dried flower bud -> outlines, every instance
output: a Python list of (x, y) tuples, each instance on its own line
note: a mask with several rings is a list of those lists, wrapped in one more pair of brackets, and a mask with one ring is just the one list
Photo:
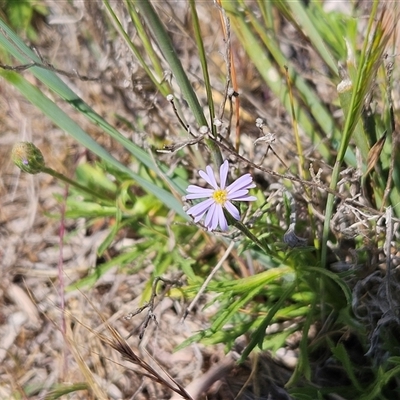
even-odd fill
[(41, 152), (33, 143), (29, 142), (17, 142), (13, 147), (11, 155), (13, 162), (23, 171), (32, 174), (36, 174), (43, 171), (45, 167), (45, 162), (43, 156)]

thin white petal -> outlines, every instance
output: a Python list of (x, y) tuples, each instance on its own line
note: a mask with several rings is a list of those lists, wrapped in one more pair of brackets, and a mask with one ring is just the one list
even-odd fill
[(189, 193), (200, 193), (204, 191), (211, 190), (213, 189), (209, 189), (205, 188), (195, 185), (189, 185), (186, 190)]
[(202, 178), (211, 186), (212, 186), (212, 184), (207, 174), (203, 170), (199, 170), (199, 174), (201, 177)]
[(200, 203), (195, 205), (185, 212), (189, 215), (191, 215), (195, 217), (195, 222), (198, 222), (209, 208), (214, 204), (214, 200), (212, 199), (207, 199)]
[(223, 164), (220, 167), (220, 188), (223, 189), (224, 189), (226, 185), (227, 177), (229, 169), (229, 163), (226, 159)]
[(237, 200), (237, 199), (245, 196), (248, 194), (249, 190), (245, 189), (240, 189), (242, 190), (232, 191), (229, 193), (227, 198), (230, 200)]
[(218, 189), (218, 186), (214, 176), (214, 174), (211, 167), (207, 165), (206, 170), (208, 172), (205, 172), (201, 170), (199, 171), (199, 175), (211, 186), (215, 189)]
[(222, 207), (221, 207), (217, 209), (219, 224), (221, 230), (224, 231), (228, 230), (228, 226), (227, 221), (224, 214)]
[(231, 199), (229, 200), (238, 201), (255, 201), (258, 199), (254, 196), (242, 196), (242, 197)]
[(204, 211), (204, 212), (195, 217), (194, 218), (194, 222), (197, 223), (201, 220), (203, 219), (204, 215), (205, 214), (207, 210)]
[(218, 187), (217, 181), (216, 181), (214, 172), (211, 166), (207, 166), (206, 169), (207, 174), (209, 178), (212, 183), (212, 185), (210, 186), (217, 187)]
[(214, 192), (214, 190), (212, 189), (208, 189), (200, 188), (203, 190), (196, 191), (198, 192), (193, 191), (185, 196), (187, 200), (188, 199), (198, 199), (202, 198), (211, 197)]
[(213, 211), (211, 223), (211, 230), (215, 230), (217, 228), (219, 220), (219, 213), (222, 212), (222, 208), (219, 204), (215, 204), (215, 207)]
[(216, 205), (214, 202), (209, 208), (209, 209), (206, 216), (205, 221), (204, 223), (208, 230), (214, 230), (216, 226), (213, 227), (213, 218), (216, 206)]
[(254, 188), (255, 184), (253, 183), (252, 178), (250, 174), (246, 174), (242, 176), (241, 176), (226, 188), (229, 193), (233, 192), (238, 190)]
[(233, 218), (237, 220), (240, 220), (240, 214), (237, 208), (229, 201), (228, 200), (225, 204), (225, 207), (226, 209)]

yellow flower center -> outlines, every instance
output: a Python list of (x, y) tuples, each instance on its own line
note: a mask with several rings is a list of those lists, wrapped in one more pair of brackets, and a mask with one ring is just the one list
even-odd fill
[(225, 189), (217, 189), (219, 190), (215, 190), (212, 196), (212, 197), (215, 201), (217, 204), (224, 205), (227, 200), (228, 193), (227, 192)]

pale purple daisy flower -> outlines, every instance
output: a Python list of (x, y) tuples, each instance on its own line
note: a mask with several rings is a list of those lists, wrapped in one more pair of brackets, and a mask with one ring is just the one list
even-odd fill
[(209, 231), (215, 230), (219, 224), (221, 231), (226, 231), (228, 227), (227, 221), (223, 211), (224, 207), (234, 219), (239, 220), (240, 214), (237, 208), (233, 205), (231, 201), (255, 201), (256, 197), (248, 195), (249, 189), (254, 188), (255, 185), (250, 174), (245, 174), (226, 187), (229, 164), (227, 160), (220, 166), (219, 179), (220, 185), (218, 185), (213, 171), (210, 165), (206, 167), (206, 172), (200, 170), (199, 174), (213, 189), (203, 188), (196, 185), (189, 185), (187, 189), (188, 194), (185, 199), (195, 199), (208, 198), (185, 211), (194, 218), (194, 222), (198, 222), (205, 216), (204, 224)]

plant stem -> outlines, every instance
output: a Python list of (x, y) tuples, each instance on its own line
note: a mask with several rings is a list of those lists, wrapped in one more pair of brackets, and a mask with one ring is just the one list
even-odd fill
[(43, 172), (63, 181), (66, 183), (71, 185), (88, 194), (96, 199), (100, 198), (108, 201), (112, 201), (116, 199), (106, 195), (105, 195), (82, 185), (60, 173), (48, 167), (44, 167), (42, 171)]
[(238, 229), (251, 240), (262, 250), (263, 250), (267, 255), (272, 253), (267, 245), (262, 243), (241, 221), (238, 221), (231, 216), (225, 209), (224, 211), (225, 217), (227, 218), (229, 223), (233, 225)]

